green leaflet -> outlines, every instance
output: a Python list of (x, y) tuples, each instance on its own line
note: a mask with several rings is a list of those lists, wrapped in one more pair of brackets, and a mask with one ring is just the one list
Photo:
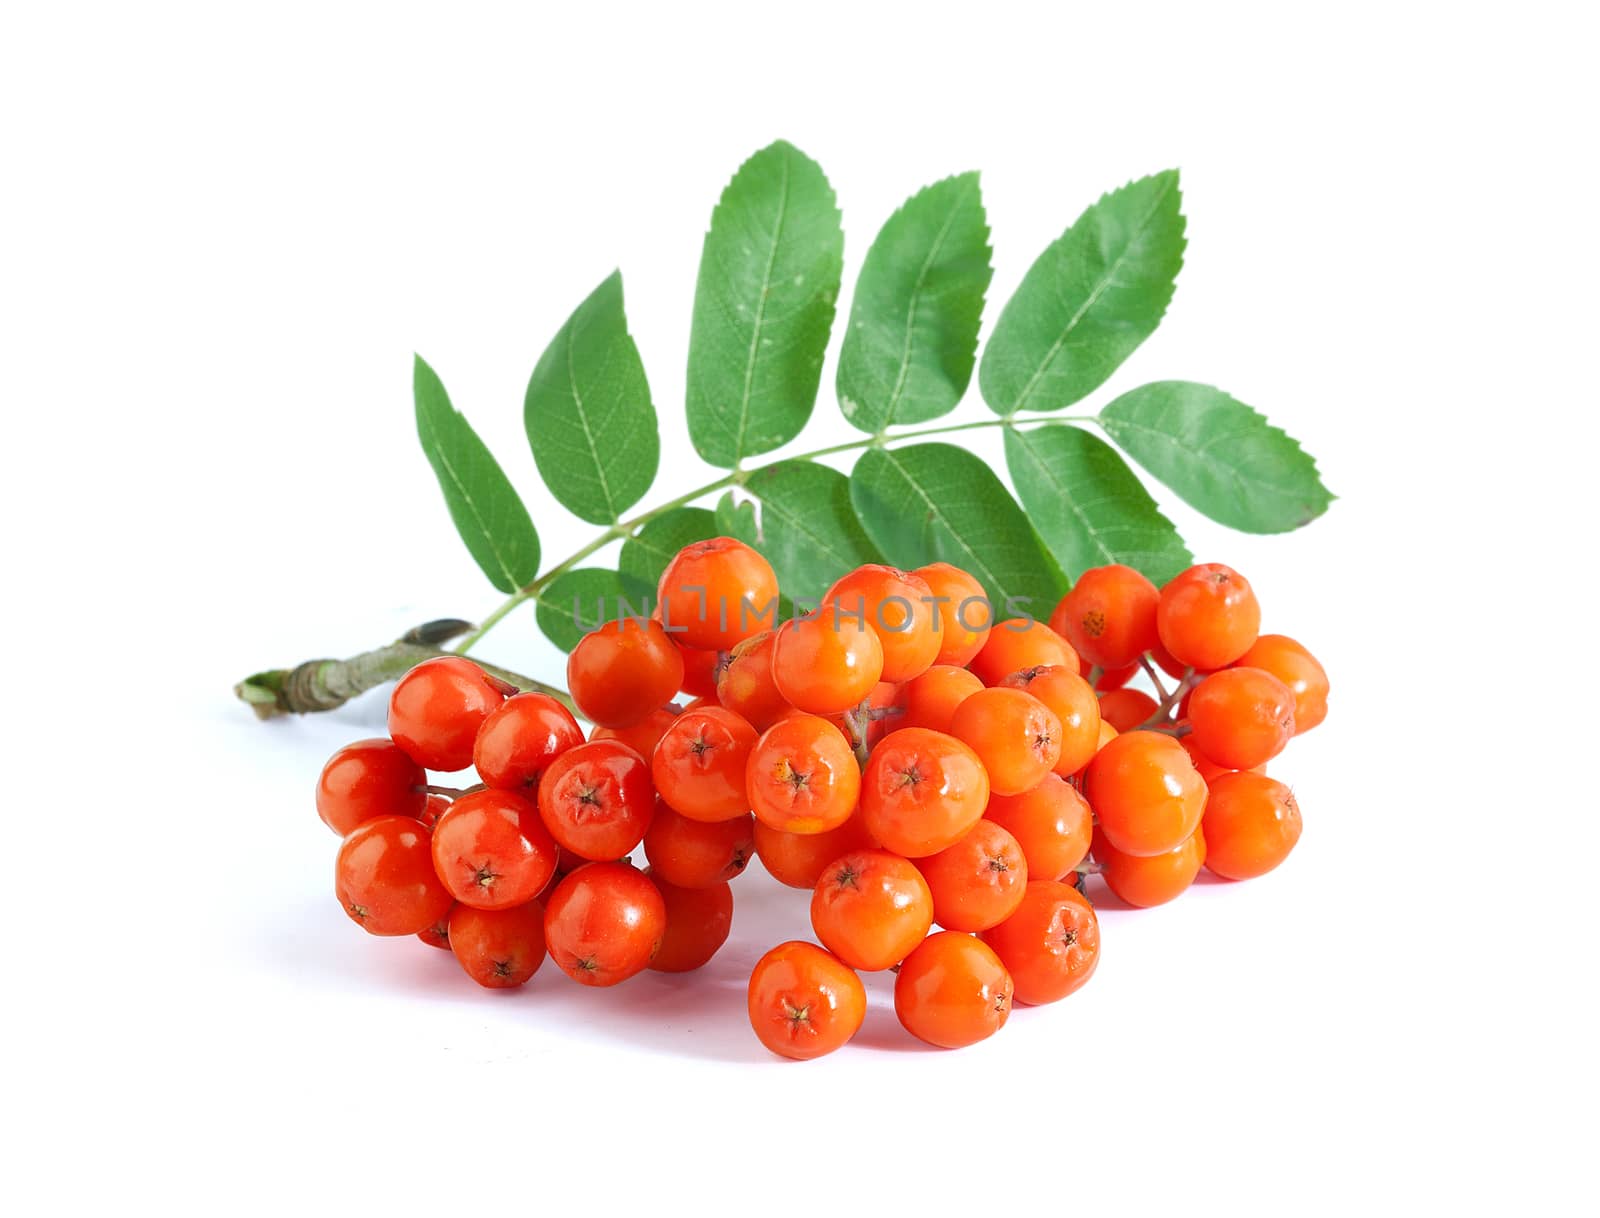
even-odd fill
[(1191, 382), (1167, 381), (1147, 384), (1120, 396), (1101, 411), (1100, 422), (1107, 434), (1145, 468), (1196, 509), (1225, 525), (1250, 533), (1279, 533), (1299, 528), (1324, 513), (1334, 497), (1322, 483), (1314, 460), (1297, 442), (1250, 407), (1216, 388)]
[(586, 633), (624, 614), (644, 616), (653, 608), (654, 588), (632, 577), (602, 568), (579, 568), (562, 573), (537, 596), (536, 618), (542, 631), (561, 651), (570, 652)]
[(851, 499), (869, 536), (891, 563), (907, 569), (943, 560), (965, 569), (983, 584), (1001, 618), (1026, 615), (1046, 618), (1066, 589), (1066, 581), (1008, 491), (983, 461), (972, 453), (948, 444), (930, 443), (892, 449), (870, 449), (860, 458), (850, 478)]
[(852, 507), (849, 478), (832, 468), (798, 459), (767, 466), (751, 474), (745, 487), (762, 501), (760, 550), (773, 566), (782, 589), (790, 598), (815, 605), (834, 581), (859, 564), (882, 561)]
[(648, 490), (658, 469), (659, 443), (656, 415), (639, 352), (626, 326), (621, 274), (610, 275), (569, 317), (539, 359), (525, 394), (524, 421), (538, 470), (556, 499), (581, 519), (598, 524), (613, 523)]
[(886, 222), (866, 255), (856, 287), (839, 359), (836, 384), (840, 407), (852, 426), (874, 434), (892, 425), (925, 421), (945, 415), (959, 403), (971, 380), (985, 295), (991, 276), (989, 236), (977, 172), (944, 179), (917, 192)]
[(700, 455), (711, 464), (730, 469), (747, 457), (772, 450), (798, 435), (813, 410), (841, 276), (843, 235), (833, 191), (819, 167), (792, 145), (780, 140), (746, 160), (722, 194), (704, 242), (694, 304), (689, 349), (686, 412), (691, 439)]
[(1192, 564), (1192, 558), (1173, 524), (1164, 517), (1138, 478), (1113, 448), (1085, 429), (1065, 423), (1050, 423), (1025, 431), (1006, 427), (1005, 441), (1008, 467), (1030, 522), (1069, 577), (1075, 581), (1087, 568), (1120, 563), (1135, 568), (1159, 586)]
[(1008, 416), (1024, 410), (1053, 411), (1079, 400), (1103, 383), (1157, 327), (1171, 299), (1185, 244), (1178, 172), (1171, 170), (1141, 179), (1103, 196), (1036, 260), (1001, 313), (984, 352), (979, 374), (982, 394), (995, 413)]
[(537, 577), (540, 558), (539, 539), (528, 512), (498, 463), (464, 417), (454, 409), (438, 376), (419, 355), (414, 364), (415, 415), (420, 443), (437, 477), (456, 528), (471, 555), (497, 590), (510, 594)]

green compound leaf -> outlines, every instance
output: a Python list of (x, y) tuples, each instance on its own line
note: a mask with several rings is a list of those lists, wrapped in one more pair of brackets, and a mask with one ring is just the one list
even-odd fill
[(731, 537), (755, 548), (760, 548), (761, 542), (756, 506), (753, 500), (737, 500), (732, 490), (725, 492), (718, 502), (715, 513), (719, 535)]
[(1102, 197), (1036, 260), (1001, 313), (984, 352), (979, 374), (982, 394), (995, 413), (1008, 416), (1024, 410), (1053, 411), (1079, 400), (1103, 383), (1158, 326), (1171, 299), (1185, 244), (1178, 171), (1173, 169), (1135, 181)]
[(690, 436), (699, 455), (713, 465), (730, 469), (747, 457), (775, 449), (798, 435), (814, 406), (840, 282), (843, 238), (833, 191), (819, 166), (787, 142), (778, 141), (745, 161), (719, 199), (703, 246), (690, 335), (686, 408)]
[(840, 406), (848, 421), (863, 432), (877, 433), (892, 425), (927, 421), (952, 411), (966, 392), (972, 374), (985, 295), (991, 276), (989, 236), (977, 173), (972, 172), (938, 181), (912, 196), (885, 224), (869, 250), (861, 270), (840, 355), (836, 384)]
[(1137, 569), (1159, 586), (1192, 564), (1192, 557), (1173, 524), (1160, 513), (1154, 500), (1114, 448), (1087, 431), (1063, 422), (1023, 431), (1006, 427), (1005, 439), (1008, 467), (1031, 523), (1069, 577), (1075, 581), (1087, 568), (1120, 563)]
[(561, 574), (539, 593), (536, 602), (536, 616), (541, 630), (562, 651), (570, 653), (585, 634), (625, 614), (644, 616), (652, 609), (653, 587), (625, 574), (601, 568), (578, 568)]
[(540, 558), (539, 538), (526, 508), (496, 460), (463, 416), (455, 410), (438, 376), (419, 355), (414, 364), (415, 413), (420, 442), (441, 486), (452, 519), (471, 555), (497, 590), (511, 594), (537, 577)]
[(1192, 506), (1222, 524), (1250, 533), (1280, 533), (1299, 528), (1324, 513), (1334, 498), (1321, 481), (1314, 459), (1292, 438), (1253, 409), (1217, 388), (1190, 382), (1168, 381), (1147, 384), (1120, 396), (1101, 411), (1100, 422), (1107, 434), (1140, 464)]
[(715, 514), (709, 508), (684, 507), (674, 509), (652, 519), (623, 544), (619, 560), (621, 574), (637, 580), (654, 591), (662, 573), (679, 550), (692, 543), (720, 536)]
[(978, 456), (948, 444), (932, 443), (892, 449), (869, 449), (857, 463), (850, 479), (851, 500), (867, 533), (891, 563), (907, 568), (945, 560), (972, 573), (982, 584), (1002, 617), (1025, 615), (1046, 618), (1066, 589), (1066, 582), (1010, 493)]
[(659, 459), (659, 441), (656, 415), (639, 352), (626, 327), (621, 274), (610, 275), (569, 317), (538, 361), (525, 394), (524, 422), (538, 469), (555, 498), (582, 520), (609, 525), (645, 494), (656, 475)]
[(832, 468), (804, 460), (781, 462), (755, 471), (744, 486), (762, 502), (760, 550), (773, 566), (781, 588), (790, 598), (809, 604), (816, 604), (833, 582), (850, 570), (865, 563), (882, 561), (857, 516), (851, 500), (850, 479)]

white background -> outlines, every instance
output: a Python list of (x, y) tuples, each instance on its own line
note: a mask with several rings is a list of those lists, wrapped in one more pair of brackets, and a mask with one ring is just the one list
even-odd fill
[[(1592, 1211), (1595, 1065), (1592, 704), (1595, 211), (1593, 42), (1565, 7), (1370, 9), (806, 5), (597, 9), (586, 19), (448, 6), (16, 6), (0, 23), (0, 333), (4, 363), (9, 929), (4, 1192), (65, 1207), (456, 1213), (693, 1206), (697, 1212), (1211, 1211)], [(1303, 534), (1246, 539), (1163, 499), (1199, 555), (1243, 568), (1276, 628), (1307, 640), (1333, 673), (1332, 716), (1276, 764), (1305, 806), (1305, 839), (1282, 871), (1244, 886), (1206, 885), (1155, 912), (1105, 911), (1102, 969), (1087, 989), (963, 1053), (923, 1051), (899, 1033), (881, 976), (859, 1042), (810, 1066), (779, 1063), (758, 1049), (741, 1010), (749, 964), (774, 941), (806, 933), (805, 899), (754, 873), (739, 881), (734, 940), (705, 974), (581, 992), (548, 967), (520, 993), (480, 993), (442, 952), (359, 934), (330, 895), (335, 842), (314, 816), (310, 789), (327, 752), (383, 724), (382, 694), (325, 717), (260, 726), (229, 696), (231, 682), (257, 668), (359, 651), (435, 615), (482, 616), (498, 602), (459, 545), (411, 429), (410, 354), (423, 352), (522, 489), (552, 560), (589, 538), (540, 487), (521, 432), (521, 392), (538, 353), (573, 306), (616, 265), (663, 422), (663, 467), (651, 503), (713, 477), (686, 445), (681, 410), (689, 310), (701, 234), (718, 191), (745, 155), (782, 135), (822, 163), (845, 211), (847, 285), (875, 229), (906, 194), (937, 176), (979, 167), (995, 241), (990, 321), (1035, 254), (1105, 188), (1180, 165), (1191, 244), (1168, 321), (1091, 402), (1163, 376), (1219, 383), (1306, 442), (1340, 500)], [(555, 680), (562, 663), (520, 611), (484, 644), (485, 657)], [(831, 357), (816, 417), (796, 449), (852, 438), (833, 405)]]

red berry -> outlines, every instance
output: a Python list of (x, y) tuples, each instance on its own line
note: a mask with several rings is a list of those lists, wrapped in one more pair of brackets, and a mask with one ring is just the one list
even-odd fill
[(730, 885), (725, 880), (705, 887), (685, 888), (667, 882), (652, 869), (645, 873), (655, 885), (662, 898), (665, 912), (664, 930), (658, 950), (648, 967), (655, 971), (674, 973), (691, 971), (707, 964), (726, 941), (731, 929), (733, 898)]
[(429, 832), (415, 819), (403, 816), (381, 816), (363, 822), (344, 839), (337, 856), (335, 878), (336, 895), (349, 917), (371, 934), (387, 936), (415, 935), (427, 929), (450, 908), (452, 897), (435, 873), (431, 857)]
[(486, 718), (516, 689), (492, 677), (470, 661), (460, 657), (438, 657), (419, 664), (401, 677), (391, 696), (388, 718), (389, 735), (417, 764), (436, 772), (455, 772), (471, 767), (476, 736)]
[(1028, 878), (1027, 862), (1016, 838), (1003, 827), (989, 819), (981, 820), (957, 843), (916, 863), (932, 895), (934, 921), (949, 931), (978, 932), (1007, 919), (1021, 903)]
[(618, 728), (638, 723), (672, 700), (684, 679), (683, 657), (659, 622), (626, 618), (607, 624), (583, 637), (569, 656), (567, 670), (568, 687), (581, 712), (597, 725)]
[(897, 974), (894, 990), (895, 1011), (902, 1025), (917, 1038), (941, 1048), (959, 1048), (984, 1040), (1004, 1026), (1010, 1016), (1014, 983), (1000, 957), (983, 941), (966, 934), (944, 931), (930, 936), (905, 959)]
[(1154, 856), (1174, 849), (1194, 833), (1206, 803), (1206, 786), (1181, 745), (1172, 736), (1137, 730), (1111, 739), (1087, 766), (1084, 792), (1108, 840), (1117, 850), (1131, 855)]
[(661, 943), (665, 927), (666, 908), (659, 890), (643, 873), (624, 862), (596, 862), (580, 868), (561, 881), (550, 895), (545, 916), (545, 936), (550, 956), (563, 972), (583, 985), (610, 986), (634, 976), (651, 962)]
[(563, 753), (550, 767), (540, 785), (538, 811), (544, 825), (556, 842), (583, 858), (607, 861), (623, 858), (643, 841), (656, 803), (648, 765), (634, 750), (617, 740), (595, 740)]
[(1108, 671), (1132, 665), (1158, 641), (1156, 614), (1160, 593), (1153, 583), (1138, 571), (1124, 565), (1108, 565), (1085, 571), (1057, 607), (1050, 620), (1050, 626), (1065, 637), (1083, 659)]
[(536, 691), (514, 695), (489, 715), (479, 730), (474, 747), (474, 765), (482, 781), (489, 787), (516, 791), (534, 798), (541, 776), (556, 757), (584, 742), (583, 732), (570, 712), (558, 700)]
[(426, 772), (404, 750), (387, 738), (361, 740), (338, 750), (324, 767), (318, 780), (316, 803), (320, 818), (342, 838), (366, 821), (381, 815), (401, 815), (420, 819), (425, 814), (428, 797)]
[(644, 853), (649, 862), (652, 876), (676, 887), (694, 889), (713, 887), (741, 874), (754, 854), (754, 819), (748, 812), (736, 818), (715, 822), (703, 822), (683, 817), (659, 799), (643, 841)]
[(651, 772), (657, 792), (675, 811), (690, 819), (713, 822), (743, 817), (750, 809), (745, 780), (746, 764), (757, 742), (757, 732), (737, 714), (716, 706), (681, 713), (663, 736), (651, 759)]
[(778, 581), (769, 563), (759, 553), (733, 538), (721, 537), (685, 546), (670, 562), (660, 577), (658, 592), (661, 618), (673, 638), (685, 646), (712, 651), (731, 650), (739, 641), (774, 627), (778, 602)]
[(1166, 585), (1161, 592), (1156, 614), (1160, 642), (1177, 662), (1205, 671), (1220, 669), (1239, 659), (1257, 639), (1261, 608), (1249, 583), (1240, 573), (1222, 564), (1203, 564), (1189, 568)]
[(502, 910), (482, 910), (458, 904), (449, 918), (448, 945), (465, 972), (480, 985), (489, 988), (511, 988), (523, 985), (537, 972), (545, 957), (544, 912), (537, 900)]
[(866, 991), (855, 971), (815, 944), (792, 940), (768, 951), (757, 963), (750, 977), (746, 1004), (752, 1026), (762, 1044), (777, 1055), (806, 1061), (836, 1050), (851, 1039), (859, 1029), (866, 1015)]
[(1196, 746), (1208, 758), (1231, 769), (1245, 770), (1263, 764), (1279, 754), (1295, 733), (1294, 696), (1287, 686), (1276, 677), (1260, 669), (1235, 667), (1211, 674), (1192, 691), (1187, 712)]
[(432, 852), (434, 868), (444, 885), (459, 902), (480, 909), (504, 909), (531, 901), (545, 888), (556, 868), (558, 855), (556, 844), (544, 827), (533, 801), (508, 791), (485, 789), (461, 796), (441, 815), (433, 833)]
[(1098, 921), (1091, 905), (1074, 887), (1056, 881), (1030, 880), (1021, 905), (1009, 919), (982, 933), (981, 937), (995, 952), (1013, 977), (1015, 1001), (1032, 1005), (1054, 1002), (1078, 990), (1092, 975), (1098, 963), (1099, 935)]

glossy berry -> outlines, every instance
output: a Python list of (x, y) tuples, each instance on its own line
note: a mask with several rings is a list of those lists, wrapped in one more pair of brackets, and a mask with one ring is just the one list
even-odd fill
[(390, 698), (387, 727), (392, 738), (419, 766), (438, 772), (456, 772), (472, 766), (474, 744), (478, 731), (491, 712), (500, 706), (515, 688), (492, 677), (471, 661), (457, 657), (438, 657), (419, 664), (401, 677)]
[(968, 932), (982, 931), (1008, 918), (1021, 902), (1029, 874), (1024, 854), (1016, 838), (1000, 825), (986, 818), (976, 823), (960, 841), (940, 852), (917, 861), (932, 896), (934, 922), (948, 930)]
[(716, 699), (718, 678), (726, 662), (728, 653), (679, 646), (684, 665), (684, 676), (679, 690), (692, 698)]
[(1060, 753), (1053, 771), (1062, 777), (1071, 777), (1087, 764), (1099, 747), (1101, 715), (1099, 699), (1088, 682), (1070, 669), (1059, 665), (1023, 669), (1009, 675), (1000, 683), (1000, 687), (1020, 689), (1034, 696), (1055, 714), (1060, 726)]
[(1076, 671), (1079, 659), (1069, 643), (1044, 623), (1031, 619), (1015, 618), (995, 624), (983, 648), (970, 663), (971, 670), (988, 686), (999, 685), (1009, 674), (1028, 668), (1059, 666)]
[(778, 693), (793, 706), (810, 714), (825, 715), (848, 711), (862, 702), (879, 682), (883, 668), (883, 650), (877, 634), (853, 616), (841, 614), (836, 607), (825, 606), (813, 615), (785, 623), (777, 633), (772, 652), (772, 673)]
[(432, 830), (440, 817), (451, 805), (451, 800), (446, 796), (439, 794), (429, 794), (423, 811), (418, 818), (425, 827)]
[(992, 608), (982, 585), (970, 574), (947, 563), (933, 563), (911, 572), (928, 586), (939, 619), (938, 626), (940, 645), (934, 663), (964, 668), (983, 649), (993, 624)]
[(846, 618), (859, 616), (878, 636), (883, 656), (881, 681), (902, 683), (926, 671), (937, 659), (940, 649), (940, 622), (929, 585), (917, 575), (879, 564), (868, 564), (857, 568), (837, 581), (823, 597), (823, 604), (836, 606)]
[(738, 715), (716, 706), (682, 713), (662, 737), (651, 760), (651, 773), (657, 792), (679, 815), (710, 823), (744, 816), (750, 809), (745, 790), (746, 763), (757, 742), (757, 731)]
[(393, 815), (422, 818), (427, 807), (426, 772), (403, 750), (387, 737), (357, 741), (338, 750), (325, 765), (317, 782), (316, 807), (321, 820), (342, 838), (362, 823), (378, 816)]
[(597, 862), (579, 868), (560, 882), (549, 897), (545, 918), (545, 936), (551, 960), (568, 976), (584, 985), (611, 986), (634, 976), (651, 962), (664, 935), (666, 910), (658, 887), (645, 875), (625, 862)]
[(780, 1056), (800, 1060), (814, 1059), (840, 1048), (858, 1032), (866, 1012), (866, 991), (855, 971), (821, 948), (803, 941), (790, 941), (773, 948), (758, 961), (750, 978), (746, 1005), (753, 1029), (763, 1045)]
[(417, 938), (429, 946), (444, 950), (450, 950), (448, 927), (450, 915), (460, 905), (454, 903), (431, 924), (418, 933)]
[(889, 733), (873, 752), (861, 777), (861, 810), (866, 831), (883, 847), (909, 859), (935, 854), (958, 841), (981, 817), (990, 795), (989, 778), (975, 751), (953, 736), (920, 728), (908, 728)]
[(1160, 641), (1174, 660), (1202, 671), (1218, 670), (1238, 660), (1257, 639), (1261, 608), (1247, 579), (1224, 564), (1203, 564), (1189, 568), (1162, 588), (1157, 614)]
[(1175, 848), (1193, 834), (1205, 807), (1206, 787), (1182, 746), (1173, 737), (1144, 730), (1116, 736), (1102, 748), (1086, 769), (1084, 793), (1111, 845), (1124, 853), (1142, 856), (1159, 855)]
[(1030, 790), (1014, 796), (992, 795), (984, 819), (1004, 829), (1015, 839), (1025, 859), (1028, 879), (1061, 880), (1080, 864), (1089, 853), (1093, 823), (1089, 805), (1075, 788), (1054, 773)]
[(747, 812), (738, 817), (717, 822), (696, 821), (681, 815), (659, 800), (643, 840), (644, 851), (654, 877), (677, 887), (695, 889), (713, 887), (741, 874), (755, 853), (753, 817)]
[(775, 637), (772, 632), (763, 632), (737, 644), (718, 678), (716, 693), (720, 704), (743, 718), (759, 732), (764, 731), (793, 709), (779, 692), (772, 673), (772, 653)]
[(1256, 641), (1236, 662), (1236, 666), (1257, 668), (1271, 673), (1289, 688), (1294, 698), (1295, 731), (1299, 735), (1320, 724), (1326, 718), (1329, 683), (1326, 671), (1313, 655), (1294, 639), (1284, 635), (1268, 634), (1259, 636)]
[(746, 801), (758, 820), (774, 830), (790, 833), (820, 834), (841, 826), (854, 814), (861, 789), (861, 773), (855, 755), (837, 728), (817, 716), (794, 714), (765, 731), (749, 754), (745, 772)]
[(1295, 733), (1294, 695), (1282, 681), (1263, 670), (1237, 667), (1217, 672), (1205, 678), (1191, 693), (1187, 710), (1195, 745), (1206, 756), (1229, 769), (1248, 769), (1261, 765), (1278, 755)]
[(1015, 1001), (1033, 1006), (1056, 1001), (1078, 990), (1092, 975), (1098, 963), (1099, 937), (1098, 919), (1087, 899), (1072, 886), (1057, 881), (1032, 880), (1017, 911), (1003, 923), (982, 933), (981, 939), (992, 948), (1013, 977)]
[(806, 890), (813, 889), (828, 865), (845, 854), (873, 846), (860, 816), (855, 815), (838, 827), (821, 833), (809, 834), (787, 832), (772, 828), (760, 820), (755, 821), (754, 834), (756, 851), (767, 871), (783, 885)]
[(1003, 794), (1017, 794), (1036, 785), (1056, 767), (1060, 754), (1062, 727), (1054, 713), (1038, 699), (1020, 689), (998, 686), (974, 693), (958, 707), (953, 717), (950, 734), (966, 743), (978, 755), (988, 776), (991, 791)]
[(967, 669), (946, 665), (936, 665), (900, 687), (896, 700), (903, 712), (894, 721), (896, 728), (917, 727), (948, 733), (956, 709), (967, 697), (983, 688), (982, 682)]
[(567, 751), (552, 764), (539, 788), (538, 813), (551, 836), (563, 847), (584, 858), (606, 861), (622, 858), (640, 844), (646, 832), (656, 803), (649, 767), (635, 751), (618, 740), (596, 740)]
[(1132, 856), (1116, 850), (1098, 833), (1095, 838), (1094, 855), (1100, 866), (1100, 876), (1114, 894), (1129, 905), (1141, 908), (1153, 907), (1173, 900), (1190, 887), (1207, 856), (1207, 840), (1200, 829), (1171, 850), (1150, 856)]
[(547, 885), (557, 866), (558, 848), (542, 823), (535, 803), (513, 792), (485, 789), (462, 796), (439, 818), (432, 835), (432, 862), (440, 880), (458, 902), (480, 909), (505, 909), (533, 900)]
[(617, 740), (631, 748), (643, 758), (650, 759), (662, 737), (681, 712), (681, 708), (673, 703), (653, 710), (649, 716), (637, 723), (621, 728), (595, 727), (590, 734), (590, 741), (609, 739)]
[(1065, 637), (1083, 659), (1108, 671), (1132, 665), (1158, 641), (1156, 614), (1161, 593), (1143, 574), (1124, 565), (1110, 565), (1086, 570), (1055, 609), (1049, 625)]
[(636, 724), (673, 699), (684, 677), (682, 654), (659, 622), (625, 618), (607, 624), (583, 637), (570, 654), (567, 667), (568, 687), (581, 712), (596, 725), (616, 728)]
[(774, 627), (778, 600), (778, 582), (770, 564), (752, 548), (732, 538), (722, 537), (687, 545), (672, 559), (660, 577), (658, 588), (661, 617), (673, 638), (685, 646), (712, 651), (728, 651), (744, 639)]
[(430, 927), (450, 908), (452, 897), (435, 873), (431, 857), (429, 832), (415, 819), (404, 816), (381, 816), (363, 822), (345, 838), (338, 852), (335, 871), (335, 893), (348, 916), (370, 934), (389, 936), (415, 935)]
[(1100, 693), (1099, 698), (1101, 717), (1122, 733), (1132, 731), (1144, 724), (1158, 711), (1159, 705), (1155, 698), (1142, 690), (1120, 688)]
[(543, 929), (544, 911), (537, 900), (502, 910), (479, 910), (459, 903), (451, 914), (448, 935), (450, 948), (467, 975), (485, 988), (513, 988), (525, 984), (538, 970), (544, 961), (546, 948)]
[(1289, 786), (1263, 775), (1246, 771), (1221, 776), (1212, 783), (1202, 826), (1205, 845), (1204, 865), (1213, 872), (1230, 879), (1248, 879), (1267, 873), (1283, 862), (1300, 838), (1302, 827), (1300, 808)]
[(509, 698), (486, 718), (475, 739), (474, 766), (486, 786), (520, 792), (533, 799), (541, 776), (555, 758), (584, 741), (582, 730), (570, 712), (558, 700), (538, 692), (525, 692)]
[(811, 912), (812, 926), (823, 945), (852, 968), (875, 972), (898, 964), (928, 934), (934, 914), (930, 889), (915, 864), (885, 850), (867, 849), (846, 854), (826, 867), (813, 892)]
[(655, 971), (674, 973), (692, 971), (707, 964), (727, 940), (731, 927), (734, 901), (730, 885), (724, 881), (703, 887), (683, 888), (667, 882), (652, 868), (645, 873), (660, 893), (665, 911), (664, 929), (659, 947), (648, 967)]
[[(1180, 743), (1188, 754), (1197, 771), (1208, 786), (1217, 778), (1223, 775), (1236, 772), (1230, 768), (1214, 762), (1202, 753), (1195, 742), (1192, 731), (1180, 738)], [(1264, 773), (1265, 766), (1253, 768)], [(1180, 721), (1181, 727), (1186, 721)]]
[(903, 961), (896, 978), (894, 990), (895, 1011), (902, 1025), (917, 1038), (941, 1048), (960, 1048), (988, 1038), (1004, 1026), (1010, 1014), (1014, 989), (1012, 977), (997, 954), (984, 942), (967, 934), (945, 931), (930, 936)]

